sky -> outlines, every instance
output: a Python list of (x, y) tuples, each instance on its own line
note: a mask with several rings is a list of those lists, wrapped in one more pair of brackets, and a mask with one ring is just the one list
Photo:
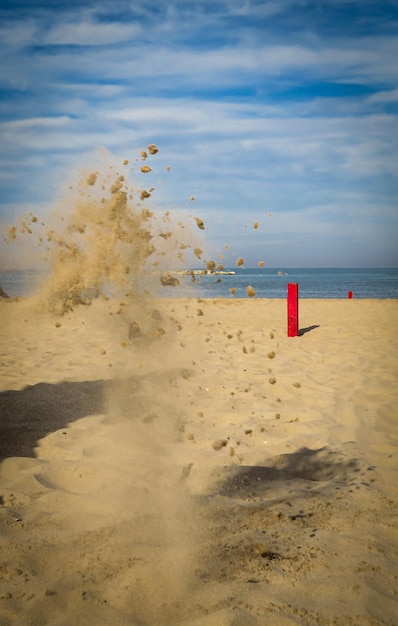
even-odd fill
[[(157, 189), (151, 201), (157, 210), (177, 210), (203, 219), (206, 254), (213, 257), (229, 245), (224, 265), (232, 265), (234, 253), (244, 257), (246, 267), (256, 267), (260, 259), (269, 267), (398, 267), (398, 236), (398, 5), (397, 0), (106, 0), (86, 2), (82, 0), (2, 0), (0, 11), (0, 161), (0, 224), (8, 224), (29, 211), (45, 215), (79, 169), (95, 167), (107, 155), (116, 162), (135, 158), (151, 142), (160, 149), (151, 159), (150, 183)], [(7, 252), (1, 240), (0, 264), (6, 262)]]

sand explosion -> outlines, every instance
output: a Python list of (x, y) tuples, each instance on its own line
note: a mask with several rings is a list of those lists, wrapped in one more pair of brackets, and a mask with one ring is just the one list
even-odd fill
[[(132, 188), (128, 181), (129, 161), (125, 158), (121, 172), (110, 168), (107, 173), (97, 171), (86, 173), (67, 198), (59, 202), (54, 216), (45, 221), (32, 214), (8, 230), (9, 242), (24, 235), (37, 242), (51, 266), (51, 272), (36, 293), (25, 306), (31, 320), (44, 317), (61, 332), (67, 324), (84, 324), (90, 341), (89, 325), (100, 323), (104, 339), (125, 351), (123, 362), (109, 371), (109, 380), (100, 380), (100, 374), (95, 374), (100, 412), (97, 428), (106, 431), (106, 448), (98, 455), (96, 473), (104, 474), (103, 489), (87, 496), (87, 532), (99, 524), (110, 529), (113, 542), (127, 541), (139, 564), (124, 592), (126, 605), (132, 602), (135, 619), (152, 624), (173, 623), (174, 607), (185, 590), (189, 576), (188, 557), (192, 543), (189, 533), (192, 506), (184, 490), (184, 479), (190, 470), (175, 463), (175, 448), (183, 434), (183, 417), (173, 395), (177, 380), (190, 378), (190, 373), (173, 348), (177, 340), (179, 321), (163, 311), (159, 290), (179, 284), (170, 271), (187, 263), (186, 254), (199, 248), (188, 222), (175, 221), (168, 210), (159, 217), (147, 206), (155, 187)], [(49, 472), (43, 481), (65, 492), (69, 490), (70, 479), (68, 471), (60, 477)], [(159, 152), (153, 143), (141, 155), (141, 161), (147, 162)], [(78, 413), (90, 415), (94, 409), (82, 398)], [(147, 164), (139, 166), (139, 176), (148, 177), (152, 168)], [(82, 520), (63, 520), (68, 531), (78, 523), (81, 532)], [(85, 480), (86, 468), (80, 468), (80, 477)], [(98, 355), (105, 355), (106, 350), (98, 349)]]
[[(190, 251), (193, 241), (192, 230), (188, 222), (174, 221), (168, 210), (160, 217), (146, 206), (154, 191), (154, 187), (136, 189), (128, 182), (131, 169), (129, 159), (124, 159), (120, 172), (111, 167), (105, 172), (91, 172), (82, 177), (76, 188), (70, 188), (70, 197), (60, 200), (55, 212), (46, 223), (31, 213), (17, 225), (8, 228), (7, 241), (11, 241), (21, 234), (36, 238), (51, 266), (51, 274), (41, 290), (41, 304), (55, 313), (63, 314), (80, 304), (88, 304), (96, 297), (121, 296), (136, 300), (148, 295), (156, 295), (160, 283), (164, 286), (178, 286), (178, 280), (171, 280), (170, 269), (176, 270), (187, 262), (186, 253)], [(158, 148), (153, 144), (149, 144), (148, 151), (141, 151), (141, 162), (157, 154)], [(147, 177), (152, 169), (149, 165), (141, 165), (139, 175)]]

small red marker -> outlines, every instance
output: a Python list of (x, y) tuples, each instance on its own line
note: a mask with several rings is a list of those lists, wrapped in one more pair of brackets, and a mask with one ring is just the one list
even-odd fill
[(287, 307), (288, 337), (294, 337), (298, 336), (299, 327), (298, 326), (298, 301), (299, 287), (298, 283), (289, 283), (287, 286)]
[(352, 299), (353, 296), (353, 292), (352, 291), (348, 291), (348, 299)]

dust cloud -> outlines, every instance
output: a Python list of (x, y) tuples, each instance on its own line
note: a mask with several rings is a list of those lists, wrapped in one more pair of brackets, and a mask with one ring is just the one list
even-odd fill
[[(190, 378), (190, 372), (176, 347), (180, 328), (178, 321), (163, 308), (159, 290), (178, 286), (179, 282), (171, 272), (189, 263), (188, 254), (198, 255), (198, 242), (188, 221), (175, 221), (168, 210), (160, 216), (147, 204), (155, 189), (149, 178), (156, 165), (139, 165), (135, 170), (142, 185), (129, 184), (130, 160), (125, 158), (119, 171), (112, 167), (104, 171), (85, 172), (64, 198), (59, 201), (53, 216), (44, 221), (32, 213), (8, 230), (8, 242), (27, 238), (36, 242), (51, 270), (31, 300), (32, 319), (41, 312), (56, 321), (51, 323), (61, 332), (65, 324), (85, 324), (87, 328), (101, 325), (103, 338), (125, 348), (125, 358), (114, 367), (110, 379), (103, 384), (104, 417), (98, 426), (106, 439), (106, 446), (90, 452), (90, 462), (97, 466), (99, 476), (107, 466), (114, 485), (108, 498), (100, 489), (87, 513), (90, 520), (94, 509), (111, 534), (113, 544), (120, 550), (130, 552), (134, 563), (114, 602), (126, 610), (137, 623), (172, 624), (190, 585), (195, 535), (193, 531), (194, 505), (184, 486), (191, 466), (182, 464), (177, 457), (178, 444), (184, 438), (183, 399), (176, 397), (179, 381)], [(158, 148), (152, 143), (141, 154), (141, 162), (155, 160)], [(68, 531), (83, 524), (70, 519)], [(49, 484), (58, 484), (50, 471)], [(76, 346), (77, 353), (81, 354), (82, 346)]]
[[(152, 167), (148, 165), (139, 166), (139, 171), (130, 165), (129, 159), (124, 159), (120, 169), (110, 166), (101, 171), (88, 172), (82, 175), (76, 186), (71, 186), (67, 195), (57, 201), (56, 209), (45, 222), (32, 213), (7, 229), (6, 240), (9, 244), (23, 236), (25, 242), (33, 239), (51, 271), (38, 296), (41, 305), (53, 312), (63, 314), (81, 304), (90, 304), (94, 298), (101, 297), (123, 296), (131, 301), (159, 293), (159, 278), (162, 285), (162, 271), (178, 270), (189, 263), (189, 254), (196, 238), (189, 220), (177, 220), (168, 210), (161, 216), (148, 205), (155, 189), (153, 185)], [(147, 151), (141, 151), (141, 160), (145, 161), (157, 154), (158, 149), (154, 144), (150, 144)], [(130, 179), (132, 170), (139, 180), (131, 184)]]

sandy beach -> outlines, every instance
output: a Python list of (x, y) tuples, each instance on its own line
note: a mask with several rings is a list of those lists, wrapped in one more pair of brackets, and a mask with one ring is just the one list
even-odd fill
[(61, 316), (45, 312), (30, 299), (0, 299), (0, 626), (90, 625), (147, 626), (250, 626), (303, 624), (372, 626), (398, 624), (398, 300), (302, 300), (300, 304), (300, 337), (287, 338), (285, 300), (235, 299), (225, 300), (149, 299), (132, 307), (127, 301), (98, 299)]

